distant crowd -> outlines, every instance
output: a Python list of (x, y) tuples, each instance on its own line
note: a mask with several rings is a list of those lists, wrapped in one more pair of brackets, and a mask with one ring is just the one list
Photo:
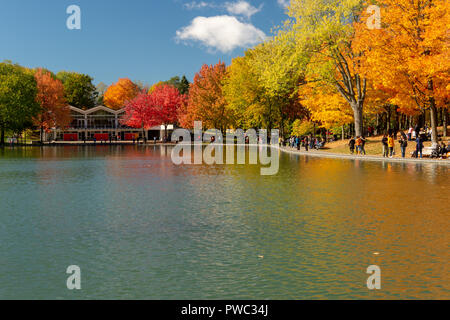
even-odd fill
[(294, 148), (300, 151), (302, 147), (303, 149), (304, 147), (305, 151), (309, 151), (310, 149), (314, 149), (318, 150), (324, 147), (326, 142), (326, 141), (321, 138), (317, 138), (312, 136), (298, 136), (292, 135), (288, 140), (289, 147)]
[[(382, 148), (382, 156), (388, 158), (393, 158), (396, 154), (396, 144), (398, 143), (402, 158), (407, 157), (407, 148), (409, 143), (415, 143), (415, 148), (411, 153), (411, 157), (418, 158), (422, 158), (426, 155), (432, 158), (445, 158), (450, 151), (450, 141), (446, 144), (444, 141), (427, 148), (424, 147), (424, 141), (430, 141), (432, 133), (431, 128), (427, 127), (423, 129), (419, 126), (414, 127), (410, 127), (406, 133), (400, 130), (388, 130), (388, 133), (383, 135), (381, 142)], [(318, 150), (324, 148), (327, 141), (319, 137), (313, 137), (312, 135), (302, 136), (294, 135), (285, 140), (280, 138), (280, 146), (288, 146), (295, 149), (308, 151), (312, 149)], [(366, 146), (367, 140), (365, 136), (355, 136), (350, 138), (348, 145), (350, 153), (358, 155), (366, 155)], [(368, 130), (370, 136), (373, 136), (373, 130)]]
[[(415, 142), (416, 146), (415, 151), (410, 155), (415, 158), (423, 158), (424, 145), (424, 141), (430, 141), (432, 132), (431, 128), (425, 127), (423, 132), (421, 126), (417, 126), (414, 128), (410, 127), (406, 135), (403, 131), (400, 131), (400, 139), (398, 139), (402, 158), (406, 158), (406, 151), (408, 146), (408, 142)], [(384, 134), (381, 141), (382, 145), (382, 150), (383, 157), (387, 157), (391, 158), (395, 156), (396, 152), (395, 147), (395, 139), (397, 141), (398, 131), (389, 130), (388, 134)], [(365, 147), (366, 143), (365, 137), (352, 137), (349, 142), (349, 149), (351, 154), (366, 155)], [(443, 158), (446, 154), (450, 152), (450, 142), (446, 145), (444, 141), (430, 148), (430, 157), (435, 158)]]

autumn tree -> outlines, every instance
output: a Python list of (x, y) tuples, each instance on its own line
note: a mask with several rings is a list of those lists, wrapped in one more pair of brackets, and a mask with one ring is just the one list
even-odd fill
[(312, 121), (296, 119), (298, 120), (293, 121), (291, 134), (294, 135), (299, 136), (303, 136), (313, 134), (315, 129), (315, 125)]
[(38, 69), (34, 76), (37, 84), (37, 90), (36, 101), (40, 104), (41, 109), (38, 115), (34, 118), (34, 122), (40, 129), (41, 142), (42, 142), (44, 129), (47, 132), (50, 128), (57, 127), (66, 127), (71, 121), (70, 110), (67, 104), (64, 93), (64, 87), (61, 81), (57, 79), (49, 72), (39, 69)]
[(121, 78), (118, 82), (111, 85), (106, 91), (104, 95), (104, 101), (105, 105), (111, 108), (116, 110), (120, 109), (124, 107), (126, 103), (134, 99), (138, 95), (140, 91), (138, 86), (131, 81), (130, 79), (126, 78)]
[(5, 131), (8, 129), (22, 130), (32, 123), (32, 118), (38, 114), (40, 107), (36, 100), (37, 88), (36, 81), (32, 73), (19, 65), (14, 65), (8, 62), (0, 63), (0, 145), (4, 145)]
[(178, 119), (178, 112), (184, 100), (184, 96), (180, 94), (179, 90), (175, 87), (170, 85), (164, 84), (166, 85), (157, 86), (151, 94), (150, 96), (151, 104), (151, 117), (154, 125), (162, 125), (166, 129), (169, 124), (175, 124)]
[(448, 107), (450, 86), (448, 86), (449, 80), (450, 61), (448, 53), (449, 45), (448, 25), (450, 24), (450, 15), (448, 2), (444, 0), (417, 0), (413, 1), (405, 0), (382, 0), (378, 1), (381, 10), (382, 23), (380, 29), (371, 30), (367, 28), (366, 21), (371, 17), (365, 13), (360, 23), (356, 24), (357, 34), (353, 45), (354, 49), (364, 53), (361, 59), (360, 71), (373, 82), (375, 86), (384, 90), (389, 90), (390, 97), (389, 102), (398, 106), (400, 111), (407, 114), (413, 114), (419, 110), (429, 109), (431, 117), (432, 141), (437, 143), (437, 106)]
[(98, 95), (96, 88), (92, 82), (93, 78), (88, 75), (72, 72), (61, 71), (57, 73), (56, 77), (61, 80), (64, 86), (65, 98), (68, 104), (72, 106), (76, 107), (80, 109), (89, 109), (95, 107), (97, 103)]
[(252, 67), (253, 62), (253, 50), (248, 50), (243, 57), (238, 57), (233, 59), (231, 64), (227, 69), (227, 75), (223, 82), (223, 92), (227, 105), (233, 112), (235, 125), (239, 128), (245, 129), (259, 127), (264, 125), (265, 120), (269, 118), (270, 104), (265, 88), (261, 84), (258, 75)]
[(304, 83), (304, 62), (295, 55), (296, 48), (295, 38), (290, 33), (280, 30), (276, 36), (253, 48), (253, 57), (252, 68), (258, 77), (258, 81), (264, 89), (268, 108), (267, 117), (264, 125), (269, 129), (275, 127), (279, 128), (282, 136), (284, 136), (287, 124), (299, 118), (305, 118), (308, 112), (300, 102), (298, 98), (298, 88), (299, 84)]
[(177, 88), (169, 85), (162, 85), (154, 88), (153, 93), (148, 93), (144, 91), (140, 93), (133, 99), (126, 104), (125, 109), (125, 115), (123, 121), (124, 124), (136, 128), (149, 129), (155, 126), (164, 126), (166, 129), (168, 124), (176, 124), (178, 116), (178, 111), (184, 99), (184, 96), (180, 94)]
[(300, 86), (299, 93), (299, 98), (301, 102), (310, 112), (311, 119), (322, 127), (327, 129), (351, 123), (353, 120), (353, 111), (348, 103), (334, 87), (320, 82), (312, 82)]
[(146, 91), (142, 91), (133, 99), (127, 102), (125, 106), (125, 114), (122, 120), (122, 123), (130, 127), (137, 128), (142, 128), (143, 134), (145, 129), (149, 129), (155, 125), (152, 115), (152, 106), (153, 108), (152, 100), (150, 96)]
[(223, 132), (233, 124), (233, 111), (228, 107), (222, 91), (223, 82), (226, 75), (226, 68), (225, 63), (219, 62), (218, 64), (209, 66), (205, 64), (195, 76), (194, 81), (190, 87), (188, 105), (184, 110), (184, 114), (180, 115), (179, 120), (181, 125), (189, 128), (193, 127), (193, 120), (202, 121), (206, 127), (219, 129)]
[(344, 98), (353, 111), (356, 135), (363, 136), (363, 118), (364, 104), (366, 96), (367, 80), (357, 72), (356, 67), (360, 60), (360, 52), (352, 50), (352, 41), (354, 34), (353, 22), (358, 21), (359, 15), (362, 9), (362, 0), (292, 0), (288, 9), (290, 20), (286, 21), (285, 25), (282, 31), (289, 41), (294, 41), (296, 50), (295, 55), (305, 69), (305, 81), (310, 82), (317, 82), (324, 86), (330, 86)]

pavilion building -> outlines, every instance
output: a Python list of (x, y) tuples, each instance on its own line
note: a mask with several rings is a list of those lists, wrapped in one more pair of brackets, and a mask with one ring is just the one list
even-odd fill
[[(70, 106), (72, 120), (70, 124), (67, 128), (53, 128), (44, 138), (45, 141), (110, 141), (108, 139), (120, 141), (129, 141), (141, 139), (145, 137), (148, 140), (153, 141), (155, 137), (158, 140), (163, 140), (165, 136), (165, 130), (164, 126), (159, 126), (146, 130), (139, 128), (132, 128), (127, 126), (122, 123), (122, 119), (125, 115), (125, 109), (116, 110), (103, 106), (98, 106), (88, 110), (84, 110)], [(171, 131), (175, 128), (172, 124), (167, 127), (167, 137), (170, 138)]]

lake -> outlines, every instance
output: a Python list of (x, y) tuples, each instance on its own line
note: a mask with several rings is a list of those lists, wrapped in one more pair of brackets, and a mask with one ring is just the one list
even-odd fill
[[(450, 299), (449, 257), (449, 199), (450, 183), (448, 167), (431, 164), (376, 162), (319, 158), (280, 153), (280, 167), (277, 175), (261, 177), (259, 165), (175, 166), (170, 159), (171, 147), (155, 146), (79, 146), (0, 149), (0, 299)], [(74, 264), (81, 268), (82, 290), (68, 290), (66, 268)], [(366, 283), (370, 264), (381, 268), (382, 290), (368, 290)]]

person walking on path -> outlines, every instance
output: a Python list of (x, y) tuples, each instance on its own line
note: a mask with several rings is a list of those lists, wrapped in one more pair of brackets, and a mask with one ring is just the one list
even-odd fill
[(386, 134), (385, 133), (382, 139), (383, 155), (383, 157), (388, 157), (388, 139)]
[(354, 137), (351, 137), (351, 138), (348, 145), (349, 145), (350, 152), (353, 156), (355, 150), (355, 146), (356, 142)]
[(366, 139), (363, 135), (361, 138), (361, 145), (360, 150), (361, 148), (361, 154), (367, 155), (366, 154), (365, 147), (366, 143)]
[(423, 158), (423, 153), (422, 155), (423, 147), (423, 143), (422, 139), (420, 135), (418, 135), (416, 139), (416, 157), (418, 158), (420, 153), (420, 158)]
[(304, 141), (305, 150), (308, 152), (309, 142), (308, 136), (305, 136)]
[(421, 128), (421, 127), (418, 123), (415, 127), (414, 131), (416, 139), (420, 136)]
[(402, 136), (399, 142), (401, 150), (402, 158), (405, 158), (406, 153), (406, 149), (408, 145), (407, 139), (406, 138)]
[(362, 140), (361, 137), (357, 137), (356, 142), (356, 151), (357, 155), (360, 155), (361, 153)]
[(388, 138), (389, 157), (392, 158), (394, 155), (394, 147), (395, 145), (394, 136), (391, 134)]

